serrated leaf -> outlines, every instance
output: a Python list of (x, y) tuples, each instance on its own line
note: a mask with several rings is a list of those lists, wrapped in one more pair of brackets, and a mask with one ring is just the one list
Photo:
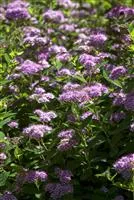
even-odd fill
[(0, 172), (0, 187), (3, 186), (7, 185), (6, 184), (6, 182), (9, 176), (10, 172), (5, 172), (7, 171), (3, 172)]

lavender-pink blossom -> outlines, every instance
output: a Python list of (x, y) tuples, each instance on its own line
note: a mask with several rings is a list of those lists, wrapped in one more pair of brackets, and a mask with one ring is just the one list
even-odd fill
[(117, 196), (112, 200), (125, 200), (123, 196), (121, 195), (119, 195)]
[(108, 88), (104, 85), (103, 85), (100, 83), (96, 83), (90, 86), (88, 86), (82, 89), (87, 92), (90, 98), (93, 98), (101, 96), (104, 94), (107, 94), (108, 92)]
[(42, 122), (46, 122), (46, 123), (51, 121), (53, 119), (57, 117), (56, 113), (53, 111), (45, 112), (41, 110), (37, 109), (37, 111), (36, 109), (34, 113), (37, 114)]
[(133, 111), (134, 109), (134, 92), (131, 92), (127, 94), (126, 97), (125, 101), (124, 102), (124, 106), (126, 110), (130, 110)]
[(71, 76), (73, 74), (72, 71), (66, 68), (65, 68), (58, 70), (57, 75), (60, 76)]
[(19, 66), (17, 67), (17, 71), (18, 70), (24, 74), (27, 75), (34, 75), (38, 73), (44, 69), (45, 68), (47, 68), (43, 65), (41, 65), (34, 62), (30, 60), (25, 60), (24, 63), (23, 63)]
[(5, 153), (0, 153), (0, 161), (6, 160), (7, 158), (7, 157)]
[(50, 193), (50, 196), (51, 198), (57, 200), (55, 199), (60, 199), (65, 195), (69, 193), (73, 193), (73, 186), (70, 184), (53, 183), (50, 183), (46, 185), (45, 190), (45, 191)]
[(72, 139), (66, 138), (65, 139), (61, 139), (59, 145), (58, 143), (57, 149), (62, 152), (67, 151), (71, 149), (76, 146), (77, 142), (76, 139)]
[(94, 34), (90, 35), (89, 40), (90, 40), (90, 44), (94, 46), (94, 45), (97, 46), (103, 45), (107, 40), (108, 39), (106, 35), (101, 33), (96, 33), (98, 34)]
[(50, 126), (37, 124), (38, 125), (31, 125), (28, 127), (23, 129), (23, 134), (28, 137), (30, 138), (37, 139), (41, 139), (45, 135), (53, 130), (52, 129)]
[(12, 121), (8, 123), (8, 126), (11, 128), (18, 128), (19, 125), (17, 121)]
[(93, 113), (89, 111), (85, 112), (84, 112), (81, 117), (82, 120), (84, 120), (91, 116), (92, 116)]
[(114, 18), (125, 17), (125, 18), (129, 16), (130, 16), (130, 17), (134, 15), (134, 8), (133, 8), (122, 6), (118, 5), (120, 6), (117, 6), (113, 8), (108, 12), (106, 16), (109, 18)]
[(24, 36), (27, 37), (40, 36), (41, 31), (39, 31), (41, 30), (37, 28), (32, 26), (26, 26), (23, 28)]
[(134, 122), (132, 122), (130, 126), (130, 131), (133, 132), (134, 132)]
[(55, 23), (59, 23), (64, 22), (64, 16), (62, 12), (58, 10), (52, 10), (50, 9), (46, 11), (43, 15), (43, 16), (45, 20), (46, 21), (50, 21)]
[(116, 112), (111, 115), (110, 120), (110, 121), (115, 122), (119, 122), (124, 119), (126, 118), (126, 114), (122, 111), (118, 112)]
[(114, 169), (125, 178), (130, 178), (132, 174), (132, 170), (134, 167), (134, 154), (132, 153), (133, 154), (129, 154), (125, 156), (123, 156), (119, 159), (113, 164)]
[(35, 170), (31, 170), (27, 172), (24, 178), (25, 180), (25, 182), (31, 183), (36, 181), (37, 180), (43, 182), (45, 182), (47, 180), (48, 176), (46, 172), (42, 171)]
[(56, 55), (56, 59), (59, 60), (59, 61), (64, 63), (65, 62), (69, 61), (71, 57), (69, 53), (68, 52), (66, 53), (60, 53)]
[(64, 92), (59, 96), (59, 100), (65, 102), (76, 102), (80, 103), (81, 102), (85, 102), (90, 100), (90, 98), (87, 92), (82, 90), (80, 91), (75, 90), (73, 91), (68, 91)]
[(7, 191), (1, 196), (0, 195), (0, 200), (17, 200), (17, 199), (11, 192)]
[(16, 0), (8, 4), (6, 12), (6, 18), (12, 20), (20, 20), (24, 19), (22, 20), (29, 19), (31, 17), (29, 13), (27, 8), (29, 4), (23, 1), (19, 0), (20, 1)]
[(49, 52), (52, 54), (56, 54), (67, 53), (67, 49), (63, 46), (59, 46), (55, 44), (53, 46), (52, 44), (49, 48)]
[(68, 129), (70, 130), (65, 130), (61, 131), (58, 135), (58, 138), (63, 138), (61, 139), (68, 138), (72, 138), (74, 135), (75, 131), (72, 129)]
[(71, 181), (71, 177), (73, 176), (72, 172), (68, 170), (63, 170), (59, 168), (56, 168), (55, 171), (61, 183), (66, 184), (67, 184)]
[(122, 66), (117, 67), (113, 68), (111, 72), (109, 77), (114, 80), (114, 79), (118, 79), (120, 77), (126, 74), (127, 72), (126, 68)]
[(79, 4), (71, 1), (72, 0), (57, 0), (58, 5), (62, 7), (67, 9), (72, 8), (78, 8), (79, 6)]

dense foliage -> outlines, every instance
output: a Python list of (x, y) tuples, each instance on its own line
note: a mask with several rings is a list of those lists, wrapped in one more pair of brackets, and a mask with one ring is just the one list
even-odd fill
[(86, 0), (73, 1), (69, 0), (29, 0), (25, 1), (17, 0), (13, 1), (1, 0), (0, 15), (0, 133), (0, 200), (47, 200), (51, 199), (76, 200), (129, 200), (134, 199), (134, 7), (134, 0)]

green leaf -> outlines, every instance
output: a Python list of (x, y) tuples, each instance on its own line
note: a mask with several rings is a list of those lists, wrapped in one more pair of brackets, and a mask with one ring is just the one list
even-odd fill
[(23, 190), (24, 194), (28, 195), (29, 193), (30, 195), (38, 193), (38, 190), (36, 186), (32, 184), (28, 184), (30, 185), (26, 184), (23, 186)]
[(40, 193), (38, 194), (39, 193), (35, 194), (35, 196), (37, 199), (41, 199), (41, 194)]
[(5, 112), (1, 113), (0, 114), (0, 119), (3, 119), (11, 117), (15, 115), (15, 113)]
[(7, 119), (1, 121), (0, 124), (0, 128), (1, 128), (6, 124), (11, 121), (11, 118), (7, 118)]
[(105, 177), (109, 180), (111, 180), (110, 171), (109, 167), (107, 170), (100, 174), (97, 174), (94, 176), (99, 177)]
[(35, 116), (29, 116), (29, 118), (37, 121), (40, 121), (39, 117)]
[(10, 167), (11, 165), (11, 169), (12, 167), (14, 171), (19, 172), (23, 170), (23, 167), (18, 165), (14, 163), (11, 163)]
[(5, 135), (4, 133), (0, 131), (0, 139), (4, 139)]
[(0, 186), (5, 186), (6, 184), (6, 182), (9, 176), (10, 172), (3, 171), (5, 172), (0, 172)]
[(133, 44), (129, 46), (129, 51), (133, 52), (134, 50), (134, 45)]
[(1, 82), (0, 80), (0, 84), (1, 86), (6, 84), (7, 83), (11, 82), (11, 80), (2, 80)]
[(53, 63), (57, 70), (58, 70), (62, 67), (62, 63), (58, 60), (55, 60)]
[(68, 194), (69, 195), (65, 195), (63, 198), (63, 200), (74, 200), (74, 197), (72, 195)]
[(130, 35), (133, 41), (134, 39), (134, 23), (131, 23), (128, 28)]
[(87, 83), (86, 79), (81, 75), (76, 75), (72, 77), (84, 83)]
[(134, 29), (133, 29), (130, 34), (131, 37), (134, 41)]
[(109, 78), (107, 73), (104, 69), (103, 72), (103, 76), (105, 79), (106, 80), (110, 83), (118, 87), (122, 88), (122, 86), (118, 80), (114, 81)]
[(7, 63), (9, 64), (11, 62), (10, 58), (8, 54), (5, 54), (4, 57)]
[(17, 146), (15, 149), (14, 153), (15, 157), (15, 158), (19, 160), (22, 155), (22, 153), (21, 149)]

